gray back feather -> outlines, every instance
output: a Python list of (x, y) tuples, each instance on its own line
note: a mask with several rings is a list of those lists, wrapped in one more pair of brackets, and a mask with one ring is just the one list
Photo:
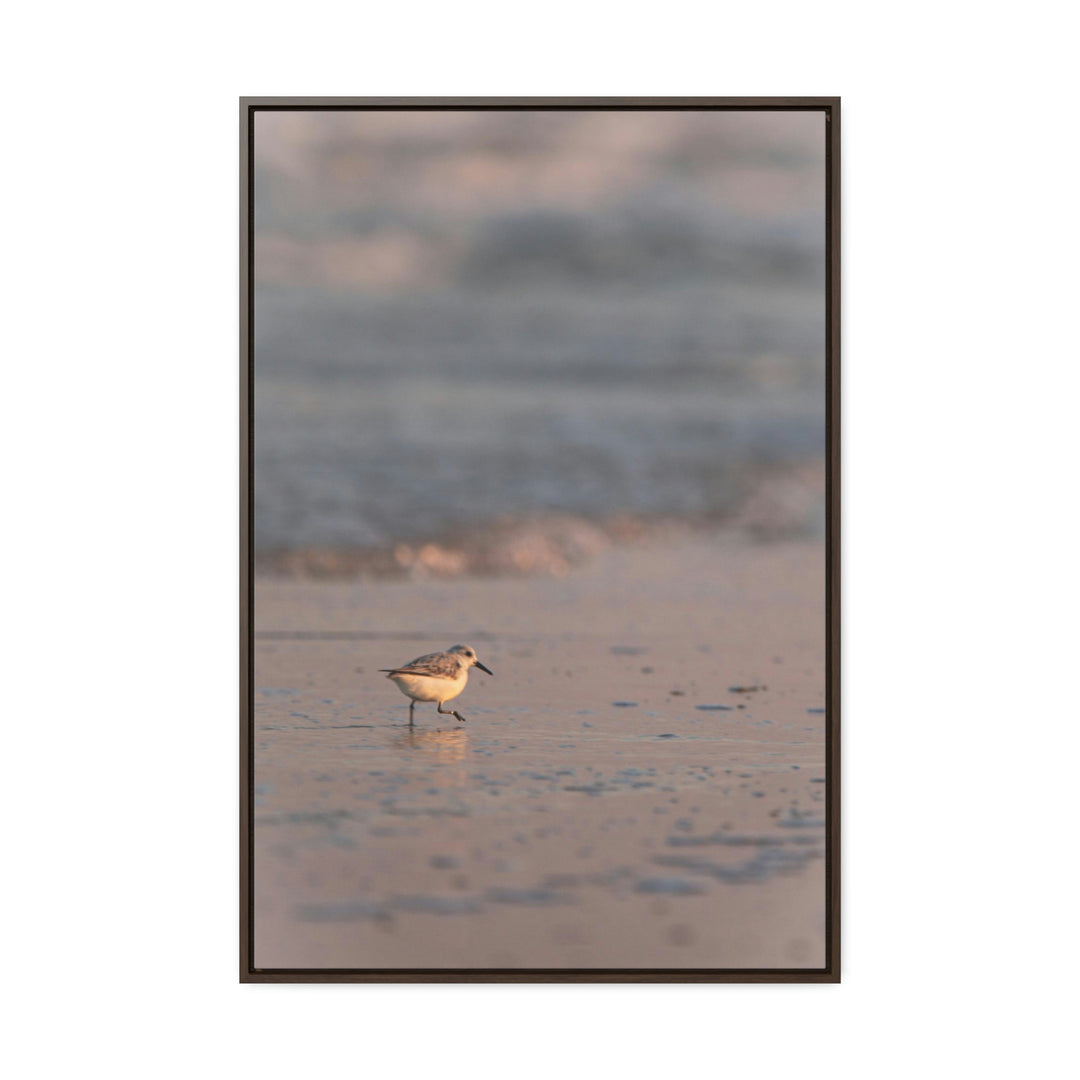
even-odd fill
[(456, 655), (444, 652), (438, 652), (418, 657), (407, 664), (394, 670), (391, 674), (414, 674), (437, 678), (456, 679), (465, 664), (463, 660)]

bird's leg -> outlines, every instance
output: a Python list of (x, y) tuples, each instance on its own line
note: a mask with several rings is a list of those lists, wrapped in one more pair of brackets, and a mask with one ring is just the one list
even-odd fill
[(462, 715), (454, 710), (445, 710), (442, 708), (443, 702), (437, 702), (437, 710), (440, 714), (447, 715), (452, 715), (460, 722), (464, 723), (467, 720)]
[(410, 701), (409, 714), (409, 726), (414, 726), (414, 713), (415, 701)]

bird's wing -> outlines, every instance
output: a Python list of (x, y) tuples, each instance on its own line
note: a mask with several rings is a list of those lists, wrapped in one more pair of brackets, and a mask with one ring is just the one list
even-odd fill
[(394, 669), (381, 669), (391, 675), (398, 674), (418, 675), (433, 678), (457, 679), (462, 664), (459, 659), (446, 653), (433, 653), (416, 658), (405, 665)]

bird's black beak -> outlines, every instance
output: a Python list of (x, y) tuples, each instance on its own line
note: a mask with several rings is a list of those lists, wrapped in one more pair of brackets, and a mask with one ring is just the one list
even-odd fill
[(493, 672), (483, 664), (477, 660), (475, 666), (490, 675), (493, 675)]

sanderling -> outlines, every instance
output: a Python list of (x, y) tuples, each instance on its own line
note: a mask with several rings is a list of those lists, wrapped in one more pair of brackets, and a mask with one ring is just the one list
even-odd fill
[(465, 722), (465, 717), (453, 710), (444, 710), (442, 706), (447, 701), (457, 697), (466, 687), (470, 667), (475, 666), (492, 676), (492, 671), (478, 660), (474, 649), (466, 645), (457, 644), (446, 651), (421, 656), (398, 668), (378, 670), (386, 672), (404, 694), (411, 699), (409, 710), (409, 724), (413, 725), (413, 710), (417, 701), (435, 701), (440, 714), (453, 715), (461, 722)]

